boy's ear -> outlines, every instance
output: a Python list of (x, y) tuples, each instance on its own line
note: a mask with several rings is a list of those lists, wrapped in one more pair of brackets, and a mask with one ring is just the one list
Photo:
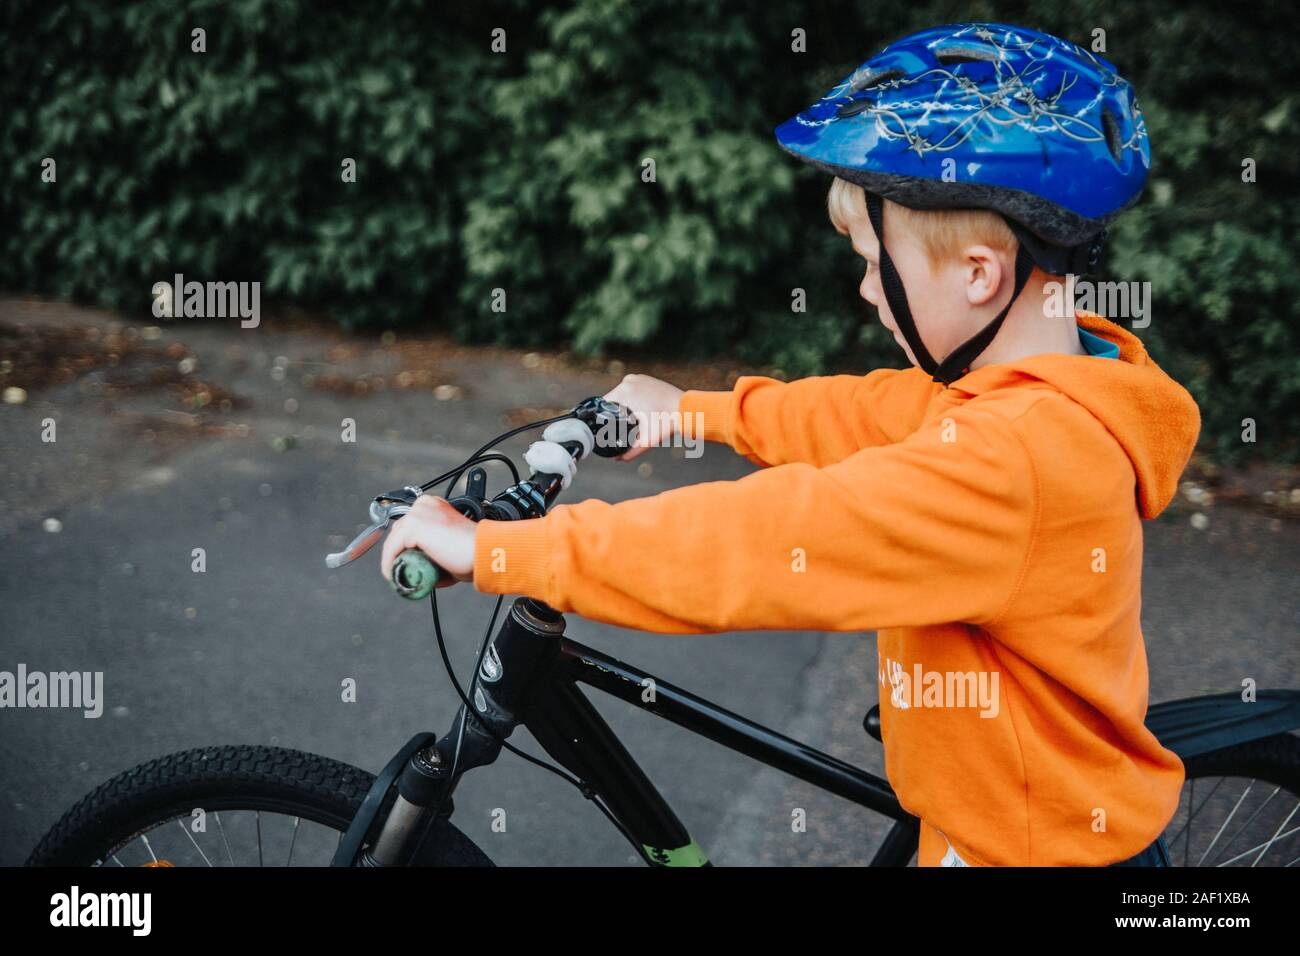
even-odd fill
[(974, 245), (964, 249), (963, 260), (963, 272), (968, 302), (973, 306), (985, 305), (996, 297), (1007, 274), (1000, 256), (988, 245)]

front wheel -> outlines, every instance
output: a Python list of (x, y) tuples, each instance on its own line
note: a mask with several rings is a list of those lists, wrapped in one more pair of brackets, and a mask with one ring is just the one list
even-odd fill
[[(374, 781), (373, 774), (329, 758), (284, 748), (260, 746), (223, 746), (194, 749), (155, 759), (124, 772), (85, 796), (44, 836), (26, 863), (32, 866), (326, 866)], [(485, 854), (446, 819), (439, 819), (425, 840), (416, 863), (437, 866), (492, 866)]]

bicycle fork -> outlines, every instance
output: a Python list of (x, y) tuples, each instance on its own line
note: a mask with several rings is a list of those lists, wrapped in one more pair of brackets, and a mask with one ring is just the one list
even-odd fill
[(501, 740), (509, 737), (519, 722), (517, 714), (535, 677), (558, 655), (558, 644), (564, 630), (564, 617), (533, 598), (516, 600), (489, 646), (467, 692), (475, 710), (469, 715), (463, 703), (457, 711), (449, 734), (418, 747), (408, 758), (397, 783), (397, 796), (374, 845), (357, 860), (361, 866), (400, 866), (409, 864), (435, 817), (449, 817), (453, 809), (452, 794), (464, 771), (495, 762), (502, 749)]

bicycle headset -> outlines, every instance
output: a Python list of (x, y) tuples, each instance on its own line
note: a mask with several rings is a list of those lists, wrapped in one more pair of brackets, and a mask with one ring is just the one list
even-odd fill
[[(778, 144), (798, 159), (864, 188), (870, 222), (880, 245), (880, 276), (889, 307), (919, 366), (945, 387), (960, 377), (991, 342), (1036, 265), (1054, 276), (1095, 271), (1104, 247), (1107, 225), (1140, 197), (1151, 159), (1144, 121), (1133, 90), (1111, 63), (1071, 42), (1036, 30), (993, 23), (967, 23), (924, 29), (885, 47), (812, 105), (775, 129)], [(1000, 213), (1018, 241), (1012, 298), (991, 322), (939, 362), (930, 355), (915, 327), (901, 279), (886, 250), (883, 229), (883, 198), (914, 209), (978, 208)]]

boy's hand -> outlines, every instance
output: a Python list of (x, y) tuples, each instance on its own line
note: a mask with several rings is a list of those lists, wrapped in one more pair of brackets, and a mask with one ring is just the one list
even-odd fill
[(607, 400), (620, 403), (630, 409), (638, 424), (637, 437), (634, 446), (614, 460), (629, 461), (641, 455), (650, 447), (668, 444), (673, 438), (680, 423), (679, 404), (684, 390), (648, 375), (630, 374), (625, 376), (620, 384), (603, 396)]
[(398, 555), (409, 548), (418, 548), (453, 577), (440, 580), (438, 587), (448, 587), (459, 581), (472, 580), (477, 525), (454, 508), (442, 497), (426, 494), (417, 498), (410, 511), (395, 522), (384, 544), (381, 557), (381, 573), (391, 582), (392, 567)]

